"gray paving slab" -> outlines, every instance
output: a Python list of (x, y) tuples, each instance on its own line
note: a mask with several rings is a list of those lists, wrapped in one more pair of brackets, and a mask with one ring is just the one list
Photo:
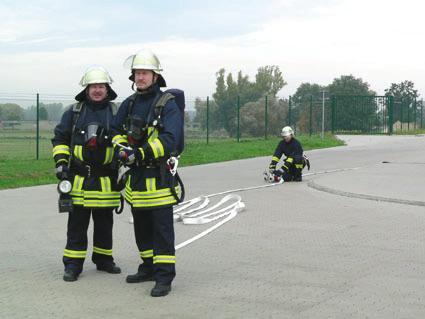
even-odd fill
[[(230, 222), (209, 235), (177, 252), (177, 274), (172, 293), (164, 298), (155, 299), (148, 296), (153, 283), (129, 284), (124, 283), (125, 275), (135, 271), (139, 260), (132, 227), (128, 222), (128, 209), (114, 220), (114, 257), (123, 270), (121, 276), (97, 272), (90, 260), (86, 260), (85, 269), (76, 283), (63, 283), (61, 257), (65, 242), (66, 214), (57, 214), (55, 185), (0, 191), (0, 208), (0, 318), (131, 318), (135, 317), (168, 318), (421, 318), (425, 316), (425, 247), (424, 243), (425, 219), (423, 207), (339, 196), (309, 188), (308, 183), (313, 181), (336, 189), (417, 200), (423, 200), (422, 192), (414, 189), (415, 185), (423, 189), (423, 167), (418, 164), (378, 164), (384, 160), (402, 162), (420, 162), (425, 156), (423, 137), (342, 137), (348, 140), (348, 146), (308, 152), (312, 161), (312, 173), (339, 168), (363, 167), (359, 170), (305, 177), (303, 183), (288, 183), (277, 187), (240, 193), (248, 208)], [(181, 173), (188, 190), (188, 198), (235, 188), (262, 184), (261, 174), (268, 163), (269, 157), (251, 159), (183, 168)], [(177, 242), (181, 242), (209, 226), (187, 226), (176, 224)], [(392, 165), (404, 165), (403, 174), (392, 169)], [(393, 176), (404, 182), (390, 184)]]

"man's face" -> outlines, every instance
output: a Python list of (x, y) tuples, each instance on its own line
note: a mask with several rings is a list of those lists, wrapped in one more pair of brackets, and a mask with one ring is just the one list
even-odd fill
[(150, 87), (156, 80), (158, 76), (152, 71), (150, 70), (138, 69), (136, 70), (135, 71), (135, 82), (138, 89), (143, 90), (144, 90)]
[(88, 94), (90, 99), (95, 102), (100, 102), (104, 100), (107, 96), (107, 88), (105, 84), (90, 84), (88, 90)]
[(284, 142), (288, 142), (287, 143), (291, 141), (292, 137), (292, 135), (289, 135), (282, 138), (286, 141)]

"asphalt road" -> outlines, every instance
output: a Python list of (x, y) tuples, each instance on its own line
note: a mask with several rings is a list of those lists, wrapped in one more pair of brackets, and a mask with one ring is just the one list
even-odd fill
[[(114, 258), (123, 271), (119, 276), (97, 271), (88, 257), (84, 271), (76, 283), (62, 281), (63, 267), (61, 259), (66, 237), (66, 214), (58, 214), (56, 186), (51, 185), (0, 191), (0, 318), (256, 318), (425, 318), (425, 136), (345, 136), (348, 146), (308, 152), (312, 163), (312, 173), (348, 168), (352, 170), (305, 176), (303, 183), (287, 183), (279, 186), (240, 193), (247, 208), (234, 219), (209, 235), (177, 251), (177, 275), (171, 295), (163, 298), (153, 298), (148, 295), (153, 283), (125, 284), (125, 276), (136, 271), (139, 260), (128, 209), (114, 220)], [(236, 188), (263, 184), (262, 173), (270, 158), (258, 158), (191, 167), (180, 169), (188, 192), (187, 198)], [(208, 227), (176, 224), (177, 243), (195, 235)]]

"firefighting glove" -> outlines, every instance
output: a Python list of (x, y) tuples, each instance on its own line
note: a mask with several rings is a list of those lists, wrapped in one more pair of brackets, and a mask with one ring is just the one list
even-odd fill
[(279, 177), (282, 176), (283, 172), (283, 169), (277, 169), (279, 170), (274, 170), (273, 173), (274, 175)]
[(59, 165), (56, 169), (56, 177), (60, 180), (68, 179), (69, 175), (69, 167), (66, 165)]
[(135, 161), (135, 151), (133, 150), (127, 150), (123, 148), (120, 148), (117, 153), (118, 160), (125, 165), (130, 165), (134, 163)]

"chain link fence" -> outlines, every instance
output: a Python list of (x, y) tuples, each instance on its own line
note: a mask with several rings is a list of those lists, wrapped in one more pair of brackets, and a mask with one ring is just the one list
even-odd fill
[[(317, 96), (310, 96), (299, 101), (288, 98), (281, 98), (266, 96), (256, 101), (244, 100), (237, 96), (220, 105), (210, 97), (191, 99), (187, 99), (185, 117), (185, 143), (207, 143), (219, 139), (231, 139), (239, 141), (255, 138), (266, 139), (270, 137), (278, 136), (282, 127), (288, 125), (292, 126), (297, 134), (310, 135), (319, 135), (329, 132), (337, 134), (403, 134), (416, 133), (423, 129), (423, 100), (403, 101), (395, 100), (391, 97), (382, 97), (328, 96), (324, 93)], [(54, 129), (66, 108), (75, 102), (73, 96), (40, 94), (19, 94), (9, 95), (0, 93), (0, 160), (13, 159), (44, 159), (51, 158), (51, 141)]]

